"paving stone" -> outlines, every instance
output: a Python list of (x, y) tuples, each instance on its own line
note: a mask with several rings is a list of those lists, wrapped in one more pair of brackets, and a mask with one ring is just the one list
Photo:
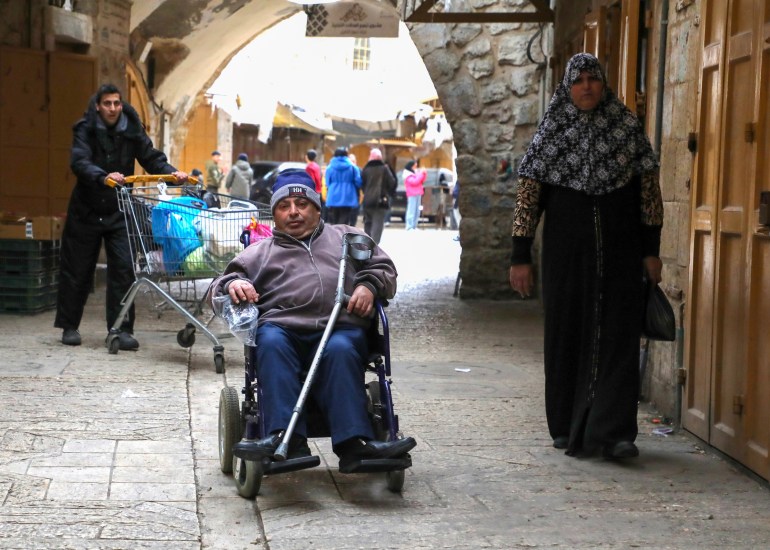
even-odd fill
[[(655, 411), (645, 405), (639, 412), (641, 457), (624, 465), (597, 458), (575, 459), (552, 447), (545, 423), (542, 380), (542, 317), (536, 301), (459, 300), (453, 297), (460, 247), (452, 239), (456, 232), (425, 229), (407, 233), (389, 226), (381, 244), (395, 259), (400, 273), (399, 292), (388, 308), (393, 358), (393, 394), (401, 429), (418, 440), (401, 495), (388, 491), (383, 474), (341, 475), (328, 439), (311, 439), (311, 450), (322, 458), (318, 468), (265, 478), (256, 501), (238, 497), (232, 477), (221, 472), (218, 457), (218, 399), (222, 386), (243, 386), (243, 347), (233, 338), (221, 338), (227, 361), (226, 374), (214, 373), (211, 344), (201, 334), (192, 349), (179, 348), (175, 335), (186, 321), (172, 309), (158, 314), (144, 293), (137, 300), (139, 352), (109, 355), (104, 345), (103, 287), (90, 296), (82, 329), (84, 345), (69, 349), (59, 344), (60, 331), (53, 329), (53, 311), (33, 316), (0, 315), (0, 354), (14, 357), (13, 368), (0, 367), (0, 549), (194, 550), (223, 548), (265, 550), (392, 548), (398, 549), (629, 548), (764, 548), (770, 538), (770, 490), (683, 431), (664, 437), (653, 435)], [(209, 320), (215, 335), (227, 332), (218, 319)]]

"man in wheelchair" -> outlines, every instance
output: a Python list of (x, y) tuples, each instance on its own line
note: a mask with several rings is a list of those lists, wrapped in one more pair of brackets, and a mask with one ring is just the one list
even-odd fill
[[(236, 457), (252, 461), (274, 456), (290, 421), (302, 387), (302, 379), (314, 357), (333, 309), (340, 268), (340, 250), (344, 233), (362, 233), (351, 226), (325, 224), (321, 219), (321, 199), (310, 176), (304, 171), (287, 171), (279, 175), (274, 185), (271, 206), (275, 227), (272, 237), (249, 246), (230, 263), (222, 276), (211, 284), (210, 297), (229, 294), (234, 303), (249, 302), (258, 304), (260, 315), (257, 337), (256, 356), (261, 386), (266, 438), (256, 440), (241, 440), (231, 449)], [(348, 261), (345, 273), (345, 294), (350, 296), (347, 306), (341, 310), (322, 355), (309, 392), (329, 428), (334, 452), (339, 456), (341, 471), (356, 460), (401, 458), (417, 444), (412, 437), (387, 441), (376, 441), (368, 414), (363, 365), (368, 355), (367, 330), (374, 312), (375, 298), (388, 299), (395, 295), (397, 273), (392, 260), (376, 245), (369, 260)], [(301, 415), (289, 440), (288, 459), (310, 456), (306, 421)]]

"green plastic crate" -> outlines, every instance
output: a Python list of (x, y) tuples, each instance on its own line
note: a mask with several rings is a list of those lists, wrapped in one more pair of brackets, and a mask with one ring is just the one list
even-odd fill
[(56, 306), (58, 287), (54, 285), (48, 287), (40, 289), (20, 289), (10, 290), (4, 289), (0, 291), (0, 313), (23, 314), (28, 314), (37, 313), (51, 309)]
[(29, 252), (39, 254), (54, 252), (59, 251), (61, 247), (61, 241), (25, 239), (0, 239), (0, 256), (5, 255), (6, 252), (18, 253), (19, 252)]
[(0, 273), (0, 293), (10, 289), (39, 289), (58, 284), (59, 275), (58, 271), (50, 271), (48, 272), (22, 274), (4, 274)]
[(32, 253), (24, 251), (8, 251), (0, 252), (0, 275), (22, 275), (34, 273), (44, 273), (54, 271), (58, 271), (60, 258), (58, 250), (41, 253)]

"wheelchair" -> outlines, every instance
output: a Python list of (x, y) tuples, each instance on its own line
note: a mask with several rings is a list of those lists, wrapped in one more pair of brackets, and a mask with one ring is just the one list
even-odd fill
[[(262, 388), (259, 382), (255, 346), (245, 346), (244, 386), (241, 391), (244, 397), (241, 403), (236, 387), (226, 386), (220, 391), (218, 423), (218, 447), (221, 472), (233, 475), (238, 493), (245, 498), (255, 498), (259, 492), (263, 476), (307, 469), (320, 465), (320, 457), (311, 455), (293, 458), (281, 456), (280, 450), (272, 457), (265, 457), (260, 460), (247, 460), (236, 457), (232, 451), (233, 445), (242, 439), (257, 440), (266, 437), (262, 404)], [(393, 441), (402, 438), (398, 417), (394, 411), (391, 387), (390, 335), (388, 321), (385, 311), (386, 303), (375, 301), (376, 313), (367, 332), (369, 354), (363, 365), (368, 415), (377, 441)], [(384, 472), (388, 490), (397, 493), (402, 491), (405, 479), (405, 470), (413, 465), (409, 453), (396, 458), (361, 459), (354, 462), (339, 473), (369, 473)], [(301, 396), (295, 414), (299, 408), (305, 416), (308, 439), (330, 437), (330, 431), (311, 394), (304, 403)], [(344, 274), (344, 262), (349, 252), (346, 238), (340, 272)], [(318, 355), (304, 383), (312, 385), (312, 374)], [(350, 244), (361, 243), (362, 237), (350, 237)], [(336, 318), (334, 312), (330, 321), (331, 331)], [(337, 300), (342, 301), (341, 282)], [(336, 311), (342, 303), (336, 303)]]
[[(258, 462), (236, 458), (232, 452), (233, 445), (242, 439), (260, 439), (266, 436), (262, 420), (264, 415), (260, 405), (261, 388), (257, 376), (256, 347), (245, 346), (245, 384), (242, 390), (245, 399), (240, 403), (238, 392), (234, 386), (226, 386), (220, 391), (218, 434), (220, 467), (222, 472), (233, 475), (238, 493), (245, 498), (254, 498), (259, 492), (263, 476), (311, 468), (320, 465), (320, 456), (310, 456), (279, 461), (267, 456)], [(364, 366), (366, 377), (371, 379), (365, 382), (368, 402), (368, 414), (377, 440), (388, 441), (402, 437), (397, 416), (394, 411), (391, 389), (391, 377), (388, 322), (382, 304), (376, 303), (377, 314), (367, 334), (370, 353)], [(401, 492), (405, 479), (405, 470), (412, 466), (411, 458), (409, 454), (399, 458), (358, 460), (349, 473), (365, 473), (384, 472), (388, 489), (393, 492)], [(330, 432), (311, 397), (307, 402), (304, 413), (307, 421), (308, 439), (330, 437)]]

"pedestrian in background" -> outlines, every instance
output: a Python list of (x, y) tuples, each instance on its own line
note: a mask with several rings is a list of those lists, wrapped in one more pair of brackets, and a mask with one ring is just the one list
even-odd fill
[(306, 171), (311, 177), (315, 185), (316, 192), (320, 194), (322, 191), (322, 182), (321, 167), (314, 161), (317, 157), (317, 151), (311, 149), (306, 152), (305, 158), (306, 166)]
[[(352, 208), (349, 219), (348, 224), (355, 227), (360, 213), (361, 205), (363, 198), (361, 189), (358, 190), (358, 201), (357, 205)], [(357, 158), (355, 154), (349, 153), (348, 157), (353, 165), (359, 172), (359, 177), (361, 174), (361, 169), (357, 165)]]
[(419, 161), (412, 160), (407, 163), (403, 171), (403, 176), (407, 200), (407, 205), (405, 225), (406, 230), (413, 230), (417, 229), (420, 216), (420, 206), (424, 190), (424, 185), (427, 175), (425, 170), (419, 168)]
[[(150, 174), (173, 174), (179, 184), (187, 182), (187, 174), (170, 165), (164, 153), (153, 146), (135, 109), (123, 101), (119, 89), (110, 83), (101, 86), (89, 102), (83, 117), (74, 125), (70, 166), (77, 179), (71, 195), (61, 242), (59, 283), (55, 327), (63, 329), (62, 344), (75, 346), (81, 344), (79, 328), (88, 296), (93, 286), (96, 265), (103, 243), (107, 260), (106, 317), (108, 333), (116, 322), (122, 308), (122, 300), (134, 281), (134, 267), (124, 215), (119, 209), (116, 190), (104, 182), (108, 178), (121, 186), (125, 184), (125, 177), (133, 175), (136, 161)], [(136, 350), (140, 345), (133, 336), (135, 315), (133, 302), (120, 328), (118, 338), (120, 350)]]
[(371, 150), (369, 159), (362, 172), (363, 209), (364, 213), (364, 230), (379, 245), (383, 231), (385, 216), (390, 206), (390, 198), (395, 192), (397, 183), (388, 166), (383, 162), (381, 150), (375, 148)]
[[(459, 180), (456, 180), (452, 192), (452, 196), (453, 202), (452, 209), (450, 217), (450, 229), (458, 230), (461, 218), (462, 217), (459, 210), (459, 202), (460, 184)], [(459, 235), (455, 237), (455, 240), (459, 240)]]
[(657, 158), (638, 118), (607, 87), (606, 75), (595, 56), (583, 53), (573, 56), (518, 170), (519, 185), (513, 225), (513, 247), (510, 272), (511, 287), (525, 298), (533, 288), (531, 247), (541, 214), (545, 213), (542, 242), (542, 278), (545, 315), (544, 352), (546, 416), (554, 447), (563, 449), (571, 456), (589, 455), (601, 449), (605, 458), (618, 459), (638, 456), (636, 448), (641, 326), (643, 307), (643, 271), (652, 285), (661, 281), (660, 239), (663, 217)]
[(225, 187), (229, 195), (235, 198), (247, 200), (249, 199), (251, 187), (253, 182), (253, 170), (249, 163), (248, 155), (245, 152), (238, 155), (236, 162), (225, 178)]
[(325, 181), (327, 188), (326, 200), (328, 223), (333, 224), (349, 224), (352, 210), (359, 205), (358, 192), (361, 186), (361, 176), (358, 167), (353, 164), (348, 156), (347, 148), (338, 148), (325, 171)]
[(208, 192), (213, 193), (219, 193), (221, 183), (225, 176), (223, 169), (219, 166), (221, 159), (221, 154), (217, 149), (211, 152), (211, 158), (205, 163), (206, 177), (206, 187)]

